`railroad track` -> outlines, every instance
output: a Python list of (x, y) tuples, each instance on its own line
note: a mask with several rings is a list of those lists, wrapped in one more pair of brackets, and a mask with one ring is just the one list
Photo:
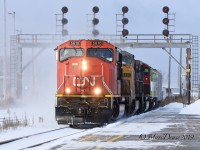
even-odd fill
[[(17, 138), (7, 140), (3, 141), (0, 141), (0, 146), (8, 146), (8, 148), (10, 144), (15, 144), (15, 142), (22, 140), (27, 140), (20, 143), (28, 143), (25, 141), (35, 141), (32, 139), (34, 139), (33, 137), (39, 136), (39, 138), (40, 138), (46, 134), (47, 134), (51, 132), (55, 134), (52, 134), (48, 137), (52, 137), (52, 138), (35, 142), (31, 143), (32, 144), (22, 146), (19, 148), (18, 149), (22, 150), (30, 148), (38, 148), (43, 145), (54, 141), (62, 139), (75, 135), (77, 135), (77, 138), (79, 138), (86, 135), (93, 135), (97, 133), (102, 131), (102, 128), (97, 129), (97, 127), (93, 132), (92, 129), (88, 129), (80, 130), (74, 129), (67, 127), (63, 127), (65, 128), (61, 128), (47, 131), (35, 134), (24, 136)], [(110, 124), (108, 124), (107, 128), (113, 128), (113, 126), (120, 126), (124, 124), (125, 123), (129, 122), (129, 118), (124, 118), (122, 117), (115, 122)], [(67, 128), (71, 130), (69, 131), (72, 132), (67, 134), (65, 133), (64, 135), (64, 132), (68, 132)], [(64, 130), (61, 132), (63, 133), (61, 136), (60, 132), (55, 132), (60, 130)], [(138, 117), (136, 116), (135, 116), (136, 118)], [(146, 114), (145, 112), (144, 115)], [(80, 133), (80, 137), (79, 135)], [(90, 132), (87, 132), (88, 131)]]
[(33, 148), (46, 144), (51, 142), (54, 141), (64, 138), (74, 135), (82, 133), (87, 131), (88, 130), (90, 129), (85, 129), (87, 130), (82, 130), (78, 132), (63, 136), (49, 140), (45, 141), (46, 142), (41, 142), (37, 144), (32, 145), (24, 148), (18, 150), (23, 150), (31, 148)]
[[(38, 142), (34, 144), (30, 144), (29, 146), (23, 146), (23, 149), (22, 146), (18, 149), (20, 150), (23, 150), (31, 148), (38, 148), (43, 145), (51, 142), (65, 138), (72, 136), (81, 134), (80, 137), (83, 136), (91, 134), (94, 134), (102, 131), (102, 128), (98, 128), (100, 129), (95, 129), (93, 132), (92, 129), (85, 129), (76, 131), (70, 134), (65, 135), (49, 139), (44, 141)], [(24, 139), (25, 140), (33, 141), (32, 140), (31, 138), (35, 137), (33, 136), (43, 135), (51, 132), (55, 132), (56, 134), (56, 131), (68, 128), (69, 129), (73, 130), (77, 130), (78, 129), (74, 129), (67, 127), (63, 127), (65, 128), (54, 129), (56, 130), (51, 130), (39, 133), (26, 136), (21, 137), (8, 140), (2, 141), (0, 142), (0, 146), (6, 146), (8, 144), (15, 144), (15, 140), (16, 142)], [(109, 125), (113, 125), (111, 124), (113, 123), (109, 124)], [(120, 125), (122, 123), (121, 121)]]
[[(21, 150), (27, 149), (30, 148), (36, 148), (43, 145), (57, 140), (68, 137), (73, 135), (77, 135), (81, 133), (83, 133), (81, 134), (85, 133), (85, 135), (82, 135), (79, 137), (77, 137), (82, 139), (80, 139), (80, 141), (85, 140), (87, 140), (87, 136), (88, 137), (92, 136), (91, 137), (95, 134), (101, 132), (102, 132), (103, 128), (98, 128), (100, 129), (95, 129), (95, 130), (93, 133), (92, 129), (88, 129), (82, 130), (78, 132), (71, 134), (63, 136), (49, 140), (36, 144), (20, 149)], [(123, 116), (117, 119), (117, 121), (109, 124), (107, 125), (110, 125), (106, 127), (109, 128), (113, 128), (113, 126), (120, 126), (130, 121), (127, 120), (129, 120), (129, 116), (128, 118), (124, 118)], [(119, 136), (115, 137), (108, 141), (110, 142), (110, 141), (118, 139), (118, 138), (122, 136), (117, 137)], [(86, 136), (86, 138), (82, 138), (81, 137), (83, 137)], [(142, 114), (145, 115), (145, 114), (146, 113)], [(161, 116), (160, 113), (159, 116)], [(135, 116), (136, 118), (138, 117), (136, 116)], [(89, 132), (89, 133), (87, 132), (88, 130)]]
[[(165, 111), (165, 108), (159, 108), (161, 109), (154, 110), (150, 112), (144, 113), (137, 116), (133, 116), (133, 118), (127, 118), (121, 119), (116, 122), (112, 124), (112, 123), (107, 125), (106, 128), (102, 128), (94, 132), (90, 132), (89, 134), (84, 135), (70, 139), (66, 139), (67, 142), (62, 141), (60, 144), (53, 146), (49, 145), (45, 145), (45, 147), (49, 147), (46, 149), (80, 149), (80, 147), (85, 144), (87, 145), (88, 143), (88, 146), (82, 148), (85, 149), (97, 149), (99, 150), (102, 149), (93, 143), (97, 143), (96, 142), (100, 144), (102, 143), (106, 145), (106, 143), (109, 145), (108, 143), (119, 141), (124, 141), (122, 140), (128, 138), (132, 135), (128, 135), (128, 136), (122, 131), (117, 134), (112, 134), (113, 132), (116, 133), (115, 131), (112, 131), (113, 128), (125, 128), (123, 127), (130, 123), (135, 123), (144, 124), (145, 127), (148, 124), (152, 125), (155, 124), (156, 126), (157, 122), (159, 124), (156, 120), (164, 117), (167, 115)], [(169, 114), (174, 116), (172, 118), (170, 117), (167, 119), (172, 120), (178, 116), (179, 114), (176, 113), (176, 111), (173, 111)], [(137, 134), (132, 136), (132, 138), (138, 140), (139, 138), (139, 134)], [(75, 144), (80, 145), (76, 147), (76, 145), (74, 146), (70, 144), (72, 143), (77, 143)], [(111, 133), (107, 135), (106, 133), (107, 131), (109, 132), (110, 130), (111, 129)], [(44, 148), (42, 147), (38, 147), (42, 149)], [(115, 145), (114, 148), (112, 149), (115, 149)], [(145, 142), (145, 141), (146, 140), (142, 141)]]
[(8, 144), (9, 143), (19, 140), (26, 138), (33, 137), (34, 136), (43, 134), (56, 131), (61, 130), (69, 127), (65, 127), (61, 128), (52, 130), (50, 130), (43, 132), (38, 133), (25, 136), (20, 137), (7, 140), (1, 141), (0, 140), (0, 145)]

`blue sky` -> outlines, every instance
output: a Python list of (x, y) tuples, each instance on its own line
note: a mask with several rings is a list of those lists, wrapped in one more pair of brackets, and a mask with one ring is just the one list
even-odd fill
[[(85, 33), (86, 29), (86, 13), (92, 13), (93, 6), (99, 6), (100, 10), (97, 16), (100, 20), (98, 27), (101, 33), (106, 33), (115, 34), (115, 14), (120, 13), (123, 6), (129, 6), (129, 11), (126, 16), (129, 20), (129, 24), (126, 26), (130, 33), (135, 34), (160, 34), (164, 28), (162, 20), (165, 15), (162, 11), (163, 6), (169, 6), (171, 13), (176, 13), (176, 33), (183, 34), (187, 34), (200, 35), (200, 8), (199, 10), (200, 0), (14, 0), (7, 0), (7, 13), (15, 11), (16, 15), (16, 29), (21, 30), (23, 34), (40, 33), (55, 33), (55, 14), (60, 13), (63, 6), (68, 6), (69, 11), (66, 15), (69, 21), (68, 28), (70, 34), (77, 33)], [(134, 49), (133, 52), (136, 56), (136, 58), (140, 59), (156, 68), (160, 70), (167, 76), (168, 60), (168, 55), (160, 49), (153, 50), (151, 49)], [(0, 0), (0, 55), (2, 55), (3, 43), (3, 0)], [(176, 86), (177, 82), (177, 70), (178, 66), (172, 60), (172, 81)], [(12, 17), (7, 14), (7, 36), (9, 37), (12, 31)], [(178, 57), (179, 51), (176, 50), (172, 50), (174, 55)], [(9, 41), (8, 39), (7, 44), (9, 51)], [(183, 58), (183, 63), (185, 63), (185, 58)]]

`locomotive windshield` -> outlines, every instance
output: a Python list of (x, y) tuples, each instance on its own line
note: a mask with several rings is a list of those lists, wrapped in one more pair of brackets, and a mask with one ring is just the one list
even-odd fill
[(145, 68), (144, 71), (144, 75), (147, 76), (149, 75), (149, 69)]
[(83, 56), (83, 49), (77, 48), (64, 48), (60, 49), (60, 61), (63, 61), (69, 58), (70, 57), (79, 56)]
[(87, 56), (90, 57), (99, 57), (104, 59), (108, 61), (113, 61), (113, 50), (109, 48), (89, 48), (87, 51)]
[(132, 58), (128, 55), (123, 55), (122, 58), (122, 64), (131, 64), (132, 62)]

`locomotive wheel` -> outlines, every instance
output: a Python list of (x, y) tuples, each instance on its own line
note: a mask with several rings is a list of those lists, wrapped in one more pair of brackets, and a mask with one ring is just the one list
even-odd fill
[(143, 106), (142, 108), (143, 105), (143, 102), (141, 96), (139, 99), (139, 107), (138, 114), (142, 113), (143, 112), (142, 110)]
[(113, 102), (112, 116), (112, 120), (116, 120), (117, 116), (118, 118), (119, 112), (119, 103), (116, 101)]
[(158, 108), (159, 106), (158, 100), (155, 100), (155, 108)]
[(149, 107), (148, 111), (149, 111), (153, 110), (154, 106), (154, 101), (155, 100), (151, 99), (149, 101)]
[(136, 100), (132, 100), (130, 111), (130, 115), (131, 113), (132, 115), (135, 110), (135, 104), (136, 106), (135, 101)]
[(146, 102), (145, 97), (141, 97), (141, 101), (140, 106), (139, 113), (143, 113), (145, 111), (146, 107)]
[(144, 99), (143, 104), (143, 106), (142, 111), (145, 112), (146, 106), (146, 101)]
[(129, 104), (130, 97), (129, 99), (129, 97), (125, 97), (125, 116), (129, 116), (132, 112), (133, 114), (134, 108), (132, 108), (132, 104)]

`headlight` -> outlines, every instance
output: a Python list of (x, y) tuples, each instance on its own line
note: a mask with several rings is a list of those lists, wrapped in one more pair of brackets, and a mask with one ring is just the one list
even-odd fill
[(82, 70), (87, 70), (87, 61), (83, 60), (82, 63)]
[(65, 91), (68, 95), (71, 91), (70, 88), (66, 88)]
[(100, 88), (96, 88), (94, 91), (95, 94), (97, 95), (101, 93), (101, 89)]

